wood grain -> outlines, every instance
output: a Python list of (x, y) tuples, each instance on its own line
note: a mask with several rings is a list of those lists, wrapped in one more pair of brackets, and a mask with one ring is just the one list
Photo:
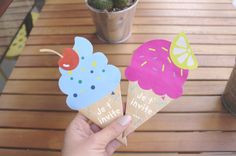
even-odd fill
[(27, 5), (23, 6), (22, 6), (14, 8), (9, 8), (6, 13), (7, 14), (14, 14), (23, 13), (27, 13), (31, 10), (32, 6), (32, 5), (25, 4)]
[[(19, 150), (13, 149), (0, 149), (0, 154), (4, 155), (19, 156), (23, 156), (21, 155), (28, 156), (33, 156), (31, 155), (38, 156), (61, 156), (61, 153), (57, 151), (44, 151), (28, 149), (23, 149)], [(140, 153), (125, 153), (121, 152), (123, 153), (116, 153), (112, 155), (115, 156), (155, 156), (159, 155), (164, 156), (177, 156), (175, 155), (182, 156), (197, 156), (212, 155), (217, 154), (219, 156), (232, 155), (235, 153), (229, 152), (216, 152), (218, 153), (212, 152), (205, 152), (197, 154), (189, 154), (167, 153), (144, 153), (146, 154)]]
[(5, 47), (9, 46), (10, 43), (12, 39), (12, 37), (0, 37), (0, 45), (1, 47), (5, 46)]
[[(144, 2), (165, 2), (180, 3), (230, 3), (230, 1), (226, 0), (217, 0), (217, 2), (213, 0), (197, 0), (199, 1), (193, 0), (147, 0)], [(48, 5), (51, 4), (73, 4), (84, 3), (84, 1), (82, 0), (69, 0), (65, 1), (61, 0), (48, 0), (46, 4)]]
[[(60, 74), (58, 70), (58, 68), (15, 68), (15, 69), (10, 76), (10, 78), (8, 79), (15, 80), (58, 80), (60, 76)], [(198, 70), (194, 70), (189, 73), (189, 75), (188, 79), (191, 80), (228, 80), (232, 70), (232, 68), (199, 68)], [(122, 80), (125, 80), (125, 67), (121, 67), (118, 69), (120, 69), (122, 76)]]
[(11, 14), (5, 15), (0, 18), (0, 22), (7, 21), (22, 20), (25, 18), (26, 14), (27, 13), (21, 13), (17, 14)]
[[(21, 56), (18, 60), (16, 64), (16, 67), (58, 67), (57, 63), (59, 58), (58, 56), (52, 55), (42, 55), (38, 56)], [(221, 55), (217, 56), (211, 55), (204, 56), (206, 55), (198, 55), (197, 58), (199, 63), (199, 67), (233, 67), (235, 63), (235, 58), (232, 56), (227, 56)], [(107, 55), (107, 57), (109, 61), (110, 64), (113, 64), (117, 66), (128, 66), (128, 63), (129, 65), (131, 59), (131, 55)]]
[[(182, 9), (189, 10), (187, 9), (196, 10), (233, 10), (234, 8), (232, 5), (216, 3), (209, 3), (205, 4), (201, 3), (168, 3), (162, 2), (164, 3), (151, 2), (147, 3), (146, 1), (140, 1), (138, 5), (137, 6), (138, 9), (165, 9), (178, 10), (176, 9), (184, 10)], [(59, 4), (53, 5), (47, 5), (43, 8), (43, 12), (52, 11), (63, 11), (80, 10), (84, 10), (88, 9), (85, 4), (86, 3), (82, 3), (80, 4), (67, 4), (57, 5)]]
[[(40, 150), (24, 149), (18, 149), (20, 150), (12, 149), (0, 149), (0, 155), (4, 155), (17, 156), (35, 156), (61, 156), (61, 152), (57, 151), (44, 151)], [(161, 155), (168, 156), (174, 156), (177, 154), (173, 153), (148, 153), (144, 154), (140, 153), (115, 153), (117, 154), (113, 154), (113, 156), (157, 156), (157, 154), (163, 156)], [(196, 154), (185, 154), (185, 156), (193, 156)], [(223, 153), (223, 154), (227, 154), (227, 153)], [(210, 152), (209, 154), (211, 154)], [(229, 151), (228, 153), (229, 154)]]
[[(234, 123), (236, 122), (236, 118), (235, 118), (229, 114), (221, 113), (189, 113), (185, 114), (181, 113), (159, 113), (150, 119), (137, 129), (137, 131), (213, 131), (217, 130), (230, 131), (236, 131), (236, 126)], [(30, 128), (34, 127), (34, 129), (59, 129), (64, 130), (69, 124), (71, 120), (75, 117), (76, 113), (68, 112), (43, 112), (9, 111), (0, 111), (0, 115), (1, 119), (0, 123), (0, 127), (11, 128)]]
[[(205, 35), (189, 34), (187, 35), (192, 45), (196, 44), (211, 45), (230, 45), (228, 44), (235, 45), (236, 43), (236, 39), (235, 35)], [(74, 42), (74, 38), (77, 34), (69, 35), (58, 35), (36, 36), (30, 36), (30, 37), (27, 42), (28, 45), (44, 45), (57, 44), (55, 45), (62, 44), (71, 44)], [(167, 35), (163, 34), (134, 34), (124, 43), (135, 44), (141, 44), (148, 41), (148, 40), (159, 39), (163, 39), (167, 40), (172, 41), (175, 35), (177, 34), (169, 34)], [(80, 35), (90, 40), (93, 44), (99, 43), (99, 44), (103, 43), (104, 45), (104, 42), (100, 41), (95, 35), (89, 34)], [(209, 50), (212, 51), (213, 49)], [(215, 47), (214, 50), (216, 49)]]
[[(217, 45), (217, 49), (216, 47), (215, 49), (216, 45), (204, 45), (195, 44), (191, 45), (192, 48), (196, 54), (213, 55), (236, 55), (236, 51), (233, 49), (236, 49), (236, 45)], [(137, 44), (118, 44), (114, 45), (108, 44), (94, 44), (94, 52), (98, 51), (102, 51), (104, 54), (108, 54), (112, 55), (112, 54), (116, 55), (120, 55), (133, 54), (133, 52), (141, 45)], [(45, 53), (39, 53), (39, 50), (48, 48), (49, 49), (53, 49), (61, 53), (64, 49), (69, 47), (73, 47), (73, 45), (38, 45), (32, 46), (28, 44), (29, 45), (25, 47), (21, 55), (45, 55)], [(47, 53), (47, 55), (53, 55), (55, 54)], [(58, 39), (57, 42), (58, 43), (59, 43)], [(47, 40), (50, 41), (50, 40), (51, 39)], [(29, 44), (29, 39), (28, 42)]]
[(0, 47), (0, 58), (4, 55), (7, 49), (7, 47)]
[[(137, 25), (174, 25), (193, 26), (232, 26), (236, 25), (236, 21), (229, 18), (206, 18), (204, 17), (200, 18), (180, 17), (136, 17), (134, 20), (134, 24)], [(74, 26), (93, 25), (92, 19), (90, 18), (57, 18), (53, 19), (41, 19), (37, 21), (35, 25), (36, 27), (55, 26)]]
[(6, 28), (17, 28), (21, 25), (22, 21), (20, 20), (17, 20), (13, 21), (1, 21), (0, 23), (0, 27), (1, 29)]
[[(236, 33), (236, 28), (231, 26), (223, 26), (225, 27), (219, 26), (190, 26), (192, 27), (186, 26), (160, 26), (144, 25), (146, 26), (140, 25), (134, 25), (132, 31), (135, 34), (177, 34), (180, 32), (185, 32), (189, 34), (199, 34), (203, 35), (207, 34), (210, 35), (214, 34), (219, 35), (235, 35)], [(75, 34), (77, 33), (82, 34), (93, 34), (97, 31), (96, 30), (94, 26), (68, 26), (66, 27), (53, 26), (49, 27), (36, 27), (32, 30), (31, 35), (56, 35)]]
[[(1, 102), (0, 108), (3, 110), (24, 110), (35, 111), (33, 110), (40, 111), (72, 111), (65, 105), (66, 97), (63, 95), (27, 95), (29, 94), (21, 95), (16, 95), (12, 94), (8, 95), (3, 94), (2, 96), (1, 94), (0, 104)], [(221, 112), (225, 112), (225, 111), (221, 103), (221, 101), (220, 96), (184, 96), (174, 101), (169, 105), (160, 111), (164, 113), (167, 112), (178, 112), (176, 113), (183, 112), (181, 113), (190, 112), (194, 113), (201, 112), (214, 112), (212, 113)], [(125, 104), (126, 101), (126, 96), (123, 96), (122, 99)]]
[(10, 5), (10, 8), (14, 8), (26, 6), (31, 6), (35, 3), (34, 2), (33, 0), (23, 0), (25, 1), (20, 1), (16, 2), (18, 1), (15, 2)]
[[(47, 94), (54, 95), (62, 95), (58, 87), (58, 82), (56, 81), (38, 81), (40, 80), (34, 81), (17, 81), (9, 80), (5, 87), (5, 88), (2, 93), (13, 94), (32, 94), (43, 95)], [(184, 95), (221, 95), (225, 87), (226, 83), (226, 81), (189, 81), (191, 82), (186, 82), (184, 88)], [(121, 84), (121, 89), (122, 95), (126, 95), (127, 94), (128, 82), (126, 81), (122, 81)], [(206, 89), (203, 88), (208, 88)]]
[(13, 156), (61, 156), (61, 153), (57, 151), (58, 152), (54, 151), (46, 151), (38, 150), (22, 149), (0, 149), (0, 155), (3, 155), (8, 156), (6, 155)]
[[(129, 144), (127, 147), (123, 147), (118, 151), (141, 152), (177, 152), (175, 151), (184, 152), (198, 152), (202, 151), (209, 152), (213, 152), (228, 151), (235, 152), (235, 148), (234, 143), (236, 140), (236, 132), (225, 132), (227, 133), (219, 132), (152, 132), (154, 133), (146, 132), (136, 132), (129, 137)], [(56, 131), (34, 130), (27, 130), (5, 129), (0, 129), (0, 147), (4, 146), (5, 147), (31, 148), (36, 149), (49, 149), (58, 150), (62, 147), (63, 137), (64, 131)], [(37, 138), (37, 141), (32, 141), (32, 138)]]
[(1, 29), (0, 32), (0, 37), (12, 37), (17, 33), (18, 29), (14, 28), (10, 28), (6, 29)]
[[(216, 18), (214, 17), (234, 18), (236, 17), (235, 12), (234, 10), (221, 11), (211, 10), (165, 10), (145, 9), (137, 9), (136, 13), (136, 17), (161, 17), (159, 16), (168, 17), (192, 17), (196, 18), (201, 17), (207, 17)], [(70, 18), (75, 17), (91, 17), (91, 16), (88, 10), (79, 10), (81, 11), (71, 10), (73, 11), (49, 12), (42, 12), (40, 18), (40, 19), (51, 18), (59, 18), (66, 17)]]

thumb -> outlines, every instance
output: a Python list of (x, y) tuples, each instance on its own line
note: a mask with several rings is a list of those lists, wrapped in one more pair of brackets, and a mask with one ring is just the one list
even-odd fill
[(100, 131), (97, 133), (96, 134), (97, 139), (102, 143), (106, 145), (111, 141), (118, 137), (118, 136), (122, 134), (122, 133), (129, 125), (131, 121), (131, 116), (127, 115), (126, 115), (124, 116), (123, 116), (119, 118), (105, 128)]

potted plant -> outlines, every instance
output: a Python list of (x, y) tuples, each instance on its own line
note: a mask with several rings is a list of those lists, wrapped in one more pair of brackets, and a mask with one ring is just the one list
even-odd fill
[(106, 41), (110, 43), (120, 43), (126, 41), (131, 35), (131, 30), (133, 18), (134, 17), (138, 0), (86, 0), (86, 3), (92, 15), (94, 23), (96, 27), (96, 33), (99, 39)]

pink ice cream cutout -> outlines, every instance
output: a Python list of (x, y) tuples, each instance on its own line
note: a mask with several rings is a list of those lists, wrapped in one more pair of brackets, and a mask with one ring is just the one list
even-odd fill
[(131, 64), (127, 68), (125, 72), (126, 77), (130, 81), (137, 81), (140, 87), (145, 90), (152, 90), (156, 94), (164, 97), (162, 98), (164, 99), (166, 95), (171, 98), (175, 99), (179, 97), (183, 94), (183, 86), (188, 76), (188, 70), (181, 69), (175, 65), (171, 59), (170, 54), (170, 50), (171, 42), (164, 40), (152, 40), (145, 43), (136, 49), (133, 55)]

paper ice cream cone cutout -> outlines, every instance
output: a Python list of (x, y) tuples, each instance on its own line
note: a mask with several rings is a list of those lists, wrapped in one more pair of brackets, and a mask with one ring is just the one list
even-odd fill
[[(51, 52), (56, 54), (62, 58), (58, 61), (59, 69), (61, 76), (59, 80), (59, 87), (62, 92), (67, 95), (66, 103), (71, 109), (80, 111), (87, 117), (92, 121), (97, 124), (102, 128), (104, 127), (112, 121), (123, 115), (123, 110), (122, 106), (120, 90), (120, 86), (121, 74), (118, 68), (112, 65), (108, 64), (108, 60), (104, 54), (100, 52), (93, 53), (93, 47), (91, 43), (86, 39), (81, 37), (75, 37), (75, 43), (73, 49), (69, 48), (64, 51), (63, 55), (53, 50), (49, 50)], [(120, 141), (125, 144), (127, 139), (119, 137)], [(46, 52), (47, 50), (44, 49), (40, 52)]]
[(131, 125), (127, 128), (124, 134), (125, 137), (136, 129), (153, 116), (172, 101), (172, 98), (171, 98), (167, 96), (159, 96), (149, 90), (144, 90), (140, 88), (137, 82), (130, 82), (128, 91), (129, 95), (127, 98), (127, 101), (126, 114), (131, 116), (132, 117), (132, 121)]
[[(123, 108), (121, 104), (122, 102), (120, 88), (120, 86), (118, 86), (117, 89), (110, 94), (106, 96), (102, 99), (87, 107), (83, 109), (80, 109), (80, 112), (96, 124), (102, 128), (103, 128), (110, 124), (113, 120), (118, 118), (119, 117), (123, 116)], [(117, 138), (121, 143), (123, 143), (125, 146), (127, 143), (126, 137), (123, 137), (122, 135)]]
[(126, 114), (132, 115), (132, 122), (123, 135), (126, 136), (133, 131), (150, 118), (170, 103), (173, 99), (177, 99), (179, 97), (183, 94), (183, 86), (188, 76), (189, 69), (197, 68), (198, 64), (190, 46), (186, 36), (184, 33), (180, 33), (172, 42), (164, 40), (154, 40), (146, 42), (137, 49), (135, 51), (132, 58), (131, 64), (127, 68), (125, 72), (126, 77), (129, 81), (129, 86), (126, 109)]

